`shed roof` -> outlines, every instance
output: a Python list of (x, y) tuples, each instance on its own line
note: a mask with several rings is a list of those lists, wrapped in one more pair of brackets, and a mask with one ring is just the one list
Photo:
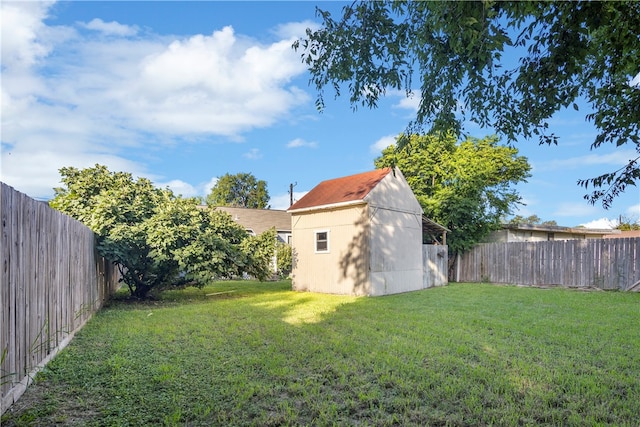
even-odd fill
[(308, 208), (363, 200), (376, 185), (393, 170), (390, 168), (384, 168), (371, 171), (324, 181), (320, 183), (299, 200), (290, 207), (289, 211)]
[(214, 209), (229, 213), (236, 222), (247, 229), (251, 230), (257, 235), (275, 226), (276, 231), (287, 232), (291, 232), (291, 215), (287, 212), (282, 210), (260, 209), (254, 209), (239, 207), (218, 206)]

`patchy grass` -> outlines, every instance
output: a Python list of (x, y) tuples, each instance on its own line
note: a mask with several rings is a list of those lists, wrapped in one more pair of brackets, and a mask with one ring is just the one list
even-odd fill
[(378, 298), (359, 298), (292, 292), (288, 283), (220, 282), (206, 288), (164, 293), (158, 301), (143, 303), (115, 301), (95, 316), (70, 344), (40, 375), (18, 403), (2, 417), (2, 426), (44, 425), (121, 426), (160, 425), (174, 426), (247, 425), (607, 425), (638, 425), (640, 410), (640, 294), (523, 288), (480, 284), (453, 284), (443, 288)]

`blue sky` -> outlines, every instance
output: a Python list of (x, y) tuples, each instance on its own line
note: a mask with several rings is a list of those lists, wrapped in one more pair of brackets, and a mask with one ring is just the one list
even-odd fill
[[(373, 169), (373, 159), (403, 130), (416, 111), (417, 99), (390, 91), (377, 110), (352, 110), (347, 98), (328, 99), (325, 111), (319, 114), (314, 105), (316, 93), (308, 84), (309, 76), (291, 45), (308, 27), (319, 25), (314, 6), (338, 12), (344, 3), (334, 2), (10, 2), (2, 1), (2, 112), (1, 180), (34, 198), (48, 199), (59, 182), (60, 166), (90, 167), (99, 162), (113, 171), (128, 171), (187, 196), (205, 196), (217, 178), (227, 173), (249, 172), (268, 183), (272, 209), (287, 209), (289, 184), (296, 183), (293, 197), (298, 198), (321, 181)], [(584, 118), (585, 112), (571, 110), (558, 113), (550, 122), (551, 130), (561, 137), (559, 146), (538, 146), (536, 141), (519, 141), (516, 146), (532, 165), (532, 178), (516, 187), (526, 203), (517, 213), (524, 216), (535, 214), (544, 220), (556, 220), (558, 225), (604, 227), (620, 215), (636, 219), (640, 217), (640, 191), (633, 186), (607, 210), (587, 204), (576, 181), (620, 168), (634, 155), (633, 149), (608, 147), (589, 151), (596, 131)], [(490, 132), (471, 126), (467, 129), (473, 136), (482, 137)]]

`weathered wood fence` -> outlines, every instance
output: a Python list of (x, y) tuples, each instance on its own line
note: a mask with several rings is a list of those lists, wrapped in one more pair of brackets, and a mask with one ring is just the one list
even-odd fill
[(442, 286), (448, 284), (448, 246), (444, 245), (423, 245), (423, 287), (428, 288), (436, 286)]
[(629, 290), (637, 288), (640, 278), (640, 238), (624, 238), (620, 239), (600, 239), (530, 242), (492, 243), (479, 245), (464, 254), (457, 261), (456, 282), (485, 282), (524, 285), (560, 286), (581, 288), (592, 287), (609, 290)]
[(117, 270), (96, 252), (94, 233), (88, 228), (72, 218), (52, 209), (45, 203), (36, 201), (0, 182), (1, 233), (0, 238), (0, 380), (1, 414), (22, 395), (35, 373), (69, 342), (77, 330), (97, 311), (116, 288), (118, 281)]

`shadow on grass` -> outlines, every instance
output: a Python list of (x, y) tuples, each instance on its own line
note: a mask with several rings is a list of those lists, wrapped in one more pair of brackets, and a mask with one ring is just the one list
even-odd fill
[[(63, 354), (56, 358), (12, 414), (2, 419), (3, 425), (220, 425), (562, 425), (608, 424), (631, 425), (640, 409), (640, 382), (634, 369), (640, 362), (640, 332), (620, 323), (640, 321), (636, 298), (619, 294), (590, 294), (475, 285), (458, 285), (378, 298), (338, 296), (290, 291), (290, 282), (220, 282), (199, 290), (162, 295), (156, 310), (140, 304), (140, 310), (120, 310), (119, 302), (89, 322)], [(52, 409), (43, 415), (37, 411), (43, 406)]]
[(291, 281), (289, 280), (260, 282), (251, 280), (229, 280), (227, 281), (219, 281), (201, 288), (191, 287), (187, 287), (182, 289), (166, 290), (155, 293), (152, 292), (147, 299), (142, 300), (131, 296), (128, 290), (124, 286), (109, 300), (108, 305), (119, 304), (133, 306), (156, 306), (195, 303), (218, 300), (243, 298), (263, 294), (276, 294), (280, 292), (284, 292), (291, 291)]

